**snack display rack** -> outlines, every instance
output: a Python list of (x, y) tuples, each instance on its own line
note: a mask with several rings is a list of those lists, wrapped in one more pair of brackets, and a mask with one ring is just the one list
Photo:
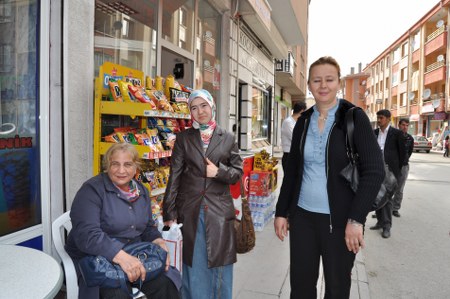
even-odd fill
[[(147, 127), (147, 117), (161, 118), (184, 119), (191, 119), (189, 114), (158, 110), (152, 109), (151, 105), (146, 103), (130, 102), (116, 102), (108, 100), (110, 93), (110, 89), (108, 83), (110, 79), (119, 80), (117, 79), (135, 82), (140, 85), (144, 83), (144, 72), (108, 62), (105, 62), (100, 68), (99, 75), (95, 80), (94, 128), (94, 145), (93, 174), (96, 175), (101, 171), (101, 161), (102, 157), (113, 143), (104, 141), (102, 134), (103, 118), (107, 115), (124, 116), (128, 116), (132, 119), (137, 121), (139, 127), (143, 128)], [(142, 159), (157, 159), (169, 157), (173, 154), (171, 150), (157, 151), (151, 150), (150, 146), (138, 145), (134, 145)], [(151, 189), (151, 196), (157, 196), (165, 193), (165, 188)]]

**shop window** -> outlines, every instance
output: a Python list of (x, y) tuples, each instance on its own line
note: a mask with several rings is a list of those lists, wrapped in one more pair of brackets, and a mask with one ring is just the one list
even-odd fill
[(156, 1), (134, 1), (120, 2), (109, 0), (95, 1), (94, 47), (94, 58), (95, 66), (94, 75), (97, 77), (99, 68), (103, 63), (108, 61), (135, 69), (141, 70), (152, 77), (156, 77), (156, 41), (157, 19), (158, 6)]
[(197, 61), (195, 76), (195, 88), (203, 88), (209, 90), (217, 102), (219, 95), (221, 72), (220, 64), (221, 50), (220, 40), (221, 36), (221, 16), (206, 0), (201, 0), (199, 3), (197, 24), (196, 31), (196, 46), (195, 53)]
[(194, 50), (193, 44), (194, 12), (194, 0), (172, 0), (170, 1), (163, 1), (162, 32), (162, 37), (177, 46), (186, 50), (192, 54)]
[(0, 237), (42, 223), (40, 181), (40, 161), (38, 125), (39, 105), (38, 92), (39, 88), (38, 69), (38, 56), (37, 47), (39, 43), (37, 30), (39, 21), (38, 7), (40, 1), (2, 1), (0, 7), (0, 148)]
[(269, 135), (269, 98), (267, 93), (260, 90), (261, 89), (253, 88), (252, 91), (252, 139), (259, 139), (261, 138), (268, 139)]

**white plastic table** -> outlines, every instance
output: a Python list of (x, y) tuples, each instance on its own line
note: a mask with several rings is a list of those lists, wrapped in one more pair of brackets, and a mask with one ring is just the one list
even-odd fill
[(0, 298), (20, 298), (35, 299), (54, 298), (60, 290), (63, 280), (63, 274), (60, 264), (51, 256), (41, 251), (35, 249), (13, 245), (0, 245)]

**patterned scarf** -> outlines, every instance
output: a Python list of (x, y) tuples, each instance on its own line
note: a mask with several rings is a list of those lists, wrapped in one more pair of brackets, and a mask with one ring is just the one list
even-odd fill
[(129, 184), (129, 190), (127, 191), (125, 191), (116, 185), (114, 184), (119, 190), (121, 193), (121, 194), (125, 196), (125, 198), (131, 202), (133, 202), (137, 200), (139, 198), (140, 192), (136, 182), (133, 180), (131, 180)]
[(203, 89), (195, 90), (190, 94), (188, 101), (188, 105), (190, 108), (190, 105), (195, 98), (201, 98), (205, 100), (210, 106), (212, 110), (212, 117), (210, 121), (206, 124), (199, 124), (194, 118), (191, 112), (191, 117), (193, 121), (193, 127), (200, 130), (200, 133), (203, 144), (207, 147), (209, 144), (213, 134), (215, 127), (216, 129), (215, 113), (216, 107), (212, 96), (207, 90)]

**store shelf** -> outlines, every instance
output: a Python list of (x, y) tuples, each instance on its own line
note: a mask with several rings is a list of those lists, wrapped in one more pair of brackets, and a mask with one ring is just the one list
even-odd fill
[[(148, 146), (136, 145), (135, 145), (140, 157), (143, 159), (153, 159), (170, 157), (172, 155), (172, 151), (170, 150), (158, 152), (150, 152), (150, 148)], [(99, 144), (99, 154), (102, 155), (106, 153), (106, 151), (115, 143), (101, 142)]]
[(100, 106), (100, 114), (121, 115), (125, 115), (147, 117), (175, 118), (180, 119), (190, 119), (190, 114), (171, 112), (170, 111), (156, 110), (151, 109), (150, 104), (143, 103), (127, 102), (119, 102), (105, 101), (101, 101)]

